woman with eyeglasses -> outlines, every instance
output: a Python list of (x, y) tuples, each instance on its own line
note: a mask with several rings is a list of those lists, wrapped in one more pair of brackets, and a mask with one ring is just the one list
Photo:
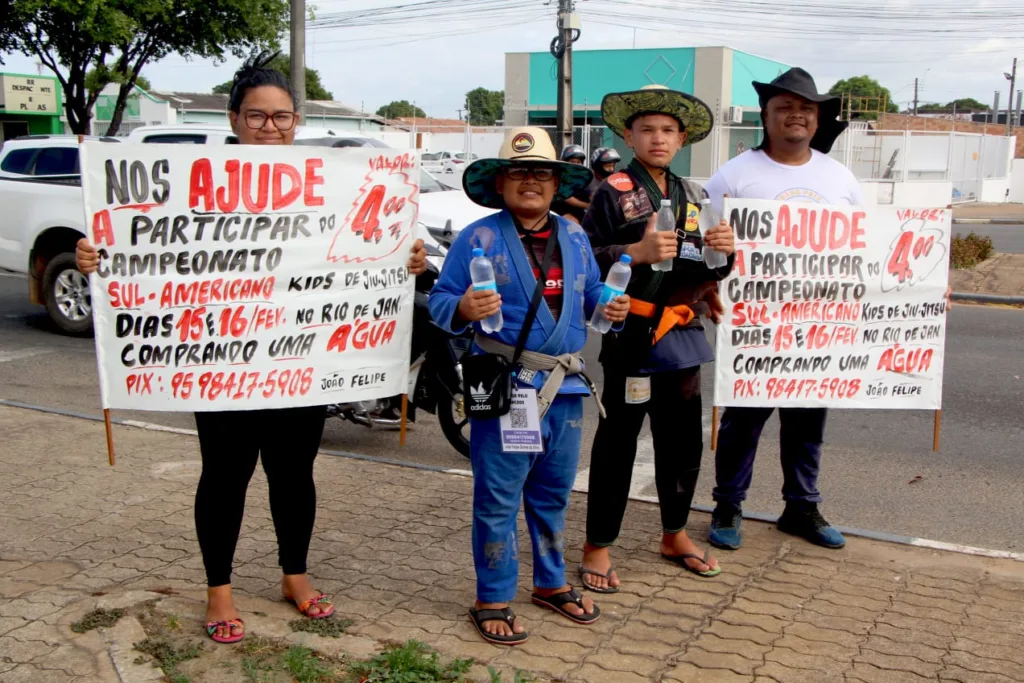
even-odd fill
[[(244, 639), (244, 624), (233, 601), (230, 581), (235, 549), (241, 526), (248, 483), (260, 458), (268, 481), (271, 512), (277, 538), (279, 563), (283, 571), (281, 594), (305, 616), (312, 619), (328, 618), (335, 612), (330, 600), (313, 586), (307, 574), (306, 561), (316, 514), (316, 491), (312, 472), (325, 424), (325, 406), (195, 413), (202, 461), (202, 470), (195, 499), (195, 524), (208, 582), (207, 635), (217, 643), (234, 643)], [(240, 145), (292, 145), (300, 118), (297, 95), (282, 74), (266, 65), (277, 55), (265, 52), (249, 59), (235, 75), (230, 97), (228, 118)], [(84, 239), (78, 243), (76, 254), (78, 269), (87, 274), (96, 270), (100, 259), (97, 250)], [(426, 253), (422, 240), (416, 240), (408, 266), (413, 275), (426, 271)]]

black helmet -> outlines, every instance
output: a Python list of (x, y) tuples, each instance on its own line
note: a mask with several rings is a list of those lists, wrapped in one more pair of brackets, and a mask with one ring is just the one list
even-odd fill
[(591, 164), (592, 168), (596, 168), (607, 163), (618, 163), (621, 161), (621, 157), (617, 151), (613, 148), (599, 147), (592, 153)]
[(579, 159), (586, 160), (586, 154), (582, 147), (578, 145), (569, 145), (563, 149), (560, 156), (560, 160), (564, 162), (574, 159)]

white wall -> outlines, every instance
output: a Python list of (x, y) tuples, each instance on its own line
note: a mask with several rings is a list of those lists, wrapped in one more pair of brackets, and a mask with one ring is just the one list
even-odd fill
[(1010, 188), (1011, 182), (1009, 178), (995, 178), (981, 180), (981, 188), (979, 194), (978, 201), (986, 203), (1002, 203), (1007, 201), (1007, 193)]
[(1024, 203), (1024, 157), (1013, 161), (1009, 202)]

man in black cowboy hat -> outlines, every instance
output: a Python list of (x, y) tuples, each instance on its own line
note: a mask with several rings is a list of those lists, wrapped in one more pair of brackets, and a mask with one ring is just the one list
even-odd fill
[[(838, 120), (841, 108), (840, 98), (819, 94), (810, 74), (794, 67), (769, 83), (752, 83), (759, 96), (765, 137), (761, 145), (730, 160), (710, 179), (706, 187), (712, 202), (720, 212), (724, 197), (855, 205), (863, 204), (859, 185), (852, 172), (827, 154), (847, 124)], [(840, 548), (846, 544), (842, 534), (826, 521), (817, 509), (822, 499), (817, 486), (826, 414), (825, 408), (780, 408), (782, 465), (784, 473), (783, 495), (787, 506), (778, 521), (779, 530), (803, 537), (823, 547)], [(773, 408), (728, 408), (724, 411), (716, 455), (716, 485), (713, 496), (717, 503), (708, 540), (717, 547), (732, 549), (740, 548), (741, 505), (750, 486), (755, 455), (761, 431)]]
[[(595, 192), (583, 224), (604, 273), (625, 253), (632, 257), (631, 306), (623, 331), (605, 334), (600, 359), (604, 369), (603, 401), (608, 415), (600, 421), (592, 450), (587, 513), (587, 539), (580, 568), (581, 580), (592, 592), (617, 592), (620, 580), (612, 567), (610, 548), (618, 537), (626, 507), (639, 433), (645, 418), (649, 417), (654, 448), (655, 474), (663, 528), (660, 550), (665, 559), (706, 578), (720, 574), (719, 564), (688, 537), (685, 530), (699, 472), (703, 446), (703, 435), (699, 369), (714, 356), (700, 323), (705, 297), (713, 297), (716, 285), (731, 270), (734, 241), (729, 225), (721, 224), (702, 236), (698, 228), (698, 215), (705, 193), (698, 184), (679, 178), (668, 169), (677, 153), (686, 145), (701, 141), (712, 130), (712, 115), (707, 105), (691, 95), (654, 85), (637, 91), (609, 94), (602, 103), (603, 120), (634, 151), (634, 158), (624, 171), (612, 174)], [(676, 230), (656, 232), (655, 216), (665, 201), (672, 208)], [(713, 249), (731, 255), (726, 266), (712, 271), (703, 263), (703, 249)], [(670, 271), (656, 271), (651, 265), (664, 261), (671, 263)]]

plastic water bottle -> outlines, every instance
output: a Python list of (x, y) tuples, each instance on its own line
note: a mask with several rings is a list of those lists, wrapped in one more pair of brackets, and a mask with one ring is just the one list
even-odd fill
[(629, 283), (631, 271), (630, 265), (632, 258), (627, 255), (623, 255), (618, 263), (614, 264), (610, 270), (600, 298), (589, 324), (591, 328), (601, 334), (608, 332), (613, 323), (605, 317), (604, 312), (607, 304), (619, 296), (623, 295)]
[[(661, 206), (657, 214), (656, 228), (658, 232), (666, 232), (670, 231), (675, 233), (676, 227), (676, 219), (670, 199), (662, 199)], [(671, 271), (673, 268), (673, 259), (668, 259), (652, 264), (653, 271)]]
[[(473, 257), (470, 264), (470, 273), (474, 290), (488, 290), (497, 291), (496, 282), (492, 263), (484, 254), (483, 248), (474, 248), (472, 252)], [(482, 330), (486, 333), (493, 333), (501, 330), (503, 326), (502, 314), (500, 310), (496, 313), (480, 322)]]
[[(702, 238), (706, 237), (708, 231), (716, 226), (720, 223), (720, 219), (718, 215), (712, 207), (709, 199), (702, 200), (698, 218), (699, 222), (699, 227)], [(721, 252), (715, 250), (705, 244), (703, 247), (703, 259), (706, 267), (713, 270), (726, 266), (728, 261), (727, 255)]]

